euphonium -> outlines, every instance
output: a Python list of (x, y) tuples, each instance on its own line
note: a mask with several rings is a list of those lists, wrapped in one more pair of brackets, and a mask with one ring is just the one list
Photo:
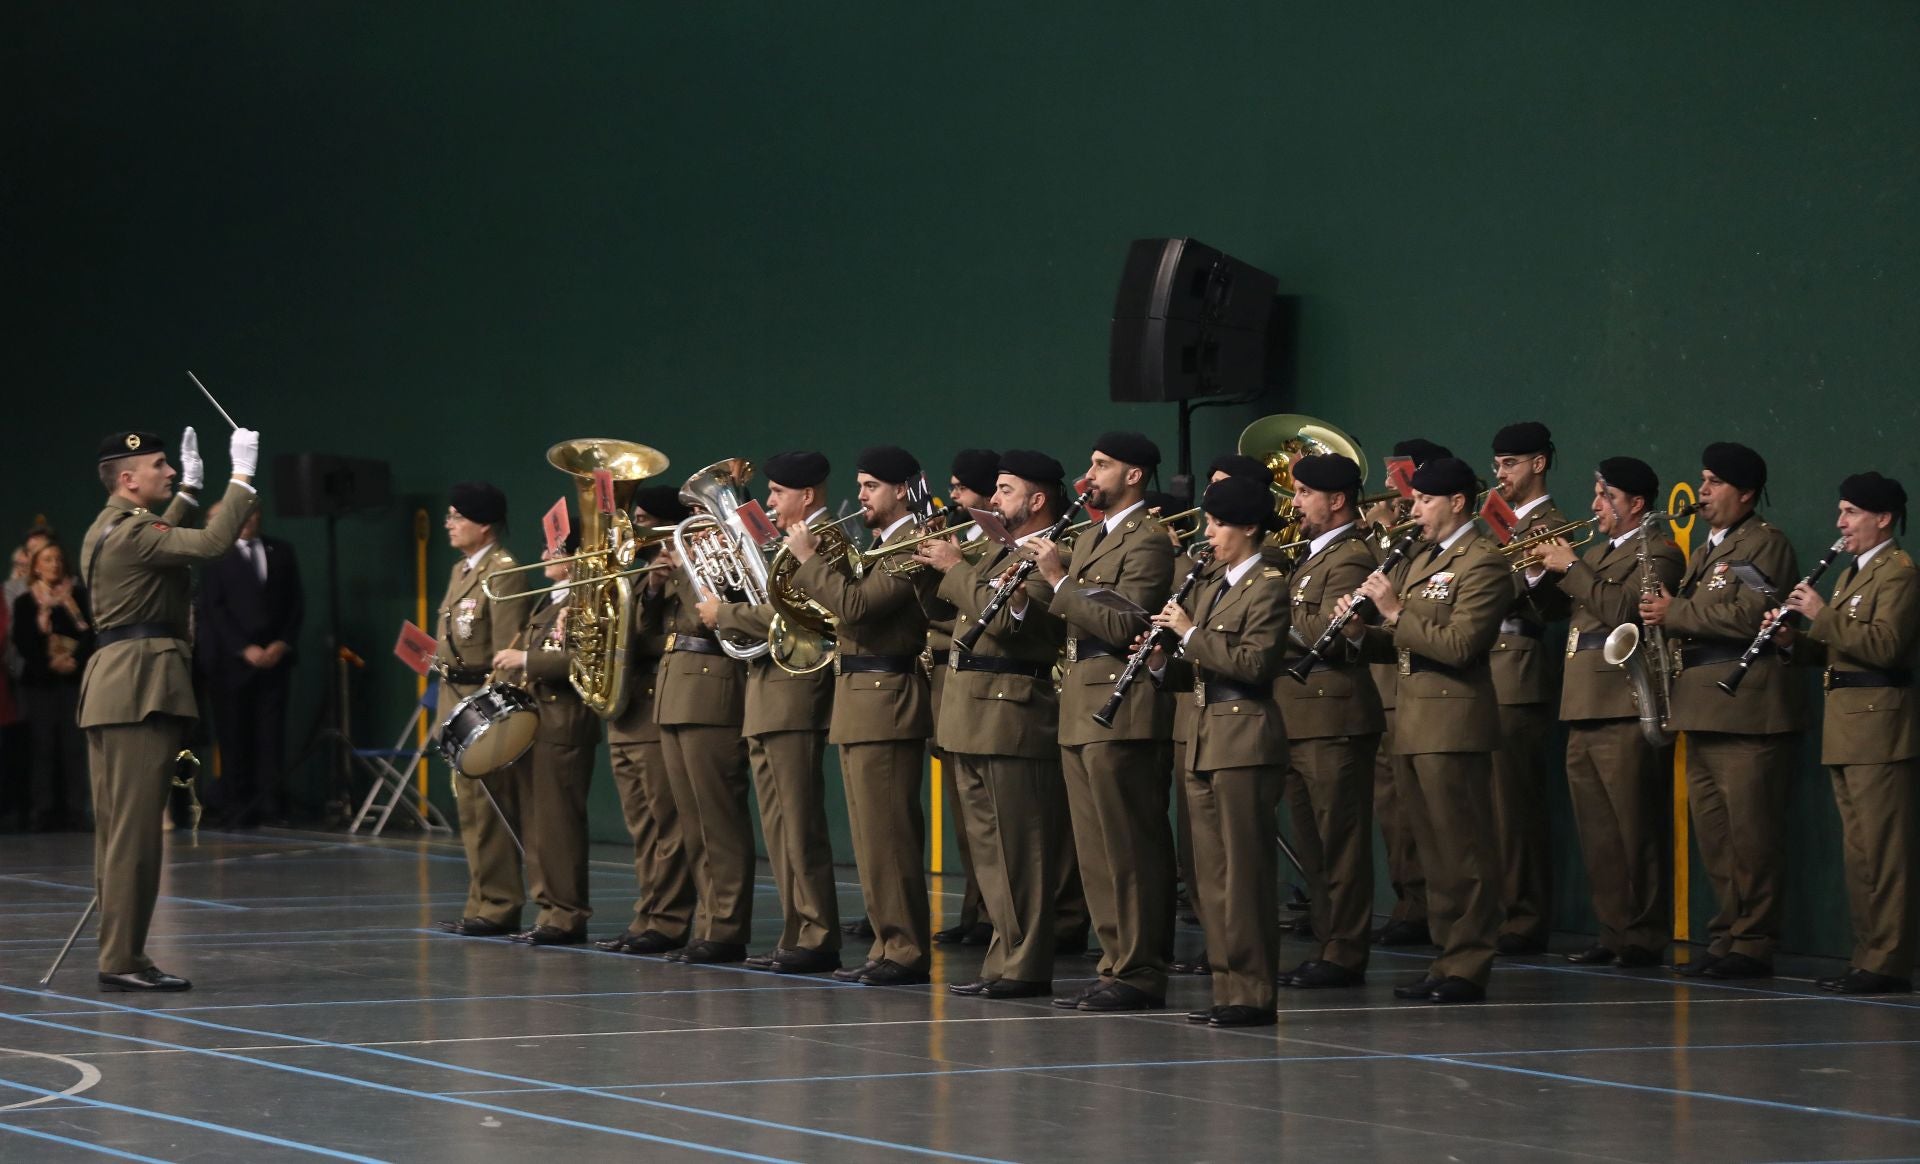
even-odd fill
[[(1675, 735), (1670, 727), (1672, 662), (1661, 626), (1643, 628), (1632, 620), (1619, 625), (1608, 635), (1601, 652), (1606, 663), (1626, 668), (1639, 714), (1639, 724), (1644, 738), (1656, 749), (1672, 744)], [(1645, 515), (1640, 523), (1640, 542), (1637, 548), (1640, 595), (1645, 597), (1658, 594), (1662, 588), (1653, 568), (1651, 540), (1658, 528), (1698, 511), (1697, 501), (1669, 513)]]
[[(813, 673), (830, 664), (836, 649), (834, 637), (838, 615), (792, 582), (799, 564), (783, 543), (773, 554), (769, 567), (768, 601), (776, 613), (769, 630), (768, 644), (773, 661), (785, 671), (798, 675)], [(808, 526), (817, 542), (816, 554), (823, 555), (837, 568), (845, 567), (857, 578), (861, 574), (860, 555), (844, 532), (840, 521), (827, 519)]]
[[(759, 546), (736, 512), (748, 500), (745, 488), (754, 468), (745, 458), (734, 458), (708, 465), (688, 478), (678, 495), (683, 503), (703, 509), (679, 523), (672, 538), (676, 553), (698, 598), (723, 598), (731, 591), (738, 591), (753, 606), (768, 603), (768, 566)], [(732, 659), (749, 660), (765, 656), (770, 648), (767, 642), (744, 645), (720, 636), (721, 649)]]
[[(558, 443), (547, 451), (548, 462), (573, 477), (577, 494), (581, 551), (574, 565), (580, 580), (571, 584), (566, 630), (570, 682), (587, 707), (603, 718), (615, 716), (624, 708), (628, 672), (626, 654), (632, 607), (631, 581), (617, 567), (631, 561), (636, 537), (629, 515), (633, 493), (641, 482), (667, 469), (668, 457), (647, 446), (619, 440), (584, 438)], [(593, 473), (605, 469), (613, 479), (613, 512), (601, 511)]]

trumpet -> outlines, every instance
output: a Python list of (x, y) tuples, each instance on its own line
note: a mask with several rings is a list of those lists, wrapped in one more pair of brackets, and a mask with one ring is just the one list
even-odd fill
[(1570, 546), (1579, 547), (1591, 542), (1596, 533), (1597, 523), (1590, 519), (1541, 529), (1519, 536), (1499, 549), (1500, 553), (1510, 560), (1510, 569), (1516, 573), (1540, 568), (1541, 563), (1539, 551), (1550, 541), (1567, 540)]
[[(957, 535), (977, 525), (977, 521), (970, 519), (956, 525), (927, 532), (906, 540), (856, 553), (861, 568), (876, 564), (894, 578), (909, 576), (925, 567), (913, 554), (924, 543)], [(962, 543), (963, 555), (972, 543)]]
[(585, 585), (633, 577), (669, 567), (656, 564), (635, 567), (631, 565), (641, 549), (672, 540), (675, 526), (647, 527), (636, 530), (632, 539), (623, 543), (612, 555), (623, 569), (595, 574), (583, 574), (578, 578), (535, 589), (530, 589), (503, 596), (492, 589), (494, 579), (512, 574), (540, 570), (558, 563), (574, 563), (588, 559), (601, 559), (608, 556), (606, 551), (591, 551), (550, 558), (490, 571), (482, 580), (482, 592), (490, 599), (531, 597), (550, 593), (576, 585)]

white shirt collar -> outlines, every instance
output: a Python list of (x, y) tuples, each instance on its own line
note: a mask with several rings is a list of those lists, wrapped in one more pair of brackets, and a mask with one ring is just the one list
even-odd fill
[(1354, 526), (1354, 522), (1349, 522), (1314, 538), (1310, 543), (1307, 557), (1311, 557), (1320, 553), (1332, 541)]
[(1865, 566), (1867, 562), (1885, 548), (1893, 544), (1894, 539), (1888, 538), (1856, 557), (1853, 564), (1857, 572)]
[(480, 549), (469, 555), (465, 558), (466, 565), (469, 570), (476, 568), (485, 557), (495, 549), (497, 543), (490, 541)]
[(1517, 518), (1524, 519), (1535, 510), (1548, 504), (1551, 500), (1549, 494), (1544, 494), (1513, 510)]
[(1618, 548), (1641, 532), (1638, 527), (1632, 527), (1627, 532), (1609, 539), (1611, 548)]
[(971, 542), (979, 539), (985, 536), (984, 532), (976, 522), (967, 532), (962, 540), (965, 542)]
[(1448, 550), (1459, 540), (1473, 529), (1473, 523), (1468, 521), (1459, 526), (1456, 530), (1440, 543), (1438, 547), (1441, 552)]
[(1711, 531), (1708, 540), (1710, 546), (1717, 548), (1731, 531), (1732, 527)]
[(910, 513), (903, 516), (887, 527), (879, 534), (876, 540), (876, 544), (883, 543), (893, 536), (893, 534), (903, 526), (909, 524), (914, 520), (913, 515)]
[(550, 600), (553, 604), (558, 604), (566, 600), (570, 591), (570, 586), (563, 586), (551, 593)]
[(1112, 535), (1123, 521), (1131, 514), (1145, 505), (1145, 500), (1143, 499), (1119, 511), (1107, 514), (1103, 521), (1107, 535)]
[(804, 522), (809, 526), (813, 525), (815, 521), (827, 513), (827, 508), (821, 505), (805, 517)]
[(1238, 584), (1254, 566), (1261, 564), (1263, 557), (1257, 552), (1240, 563), (1226, 570), (1223, 580), (1229, 588)]

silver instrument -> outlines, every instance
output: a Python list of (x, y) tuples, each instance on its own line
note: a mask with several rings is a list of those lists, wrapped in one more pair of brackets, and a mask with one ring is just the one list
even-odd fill
[[(1661, 626), (1643, 628), (1631, 619), (1610, 632), (1602, 648), (1603, 659), (1609, 664), (1626, 668), (1633, 691), (1643, 737), (1656, 749), (1671, 746), (1676, 735), (1670, 727), (1673, 660)], [(1652, 539), (1659, 530), (1699, 511), (1698, 501), (1674, 511), (1648, 514), (1640, 521), (1637, 554), (1640, 594), (1644, 597), (1657, 594), (1662, 588), (1653, 568)]]
[[(752, 463), (742, 458), (730, 458), (705, 467), (688, 478), (678, 495), (683, 503), (703, 509), (676, 525), (672, 544), (699, 599), (724, 599), (729, 592), (739, 592), (750, 605), (769, 604), (768, 561), (756, 540), (736, 512), (748, 499), (745, 488), (753, 473)], [(771, 647), (766, 639), (742, 645), (722, 635), (718, 642), (727, 656), (741, 661), (761, 658)]]

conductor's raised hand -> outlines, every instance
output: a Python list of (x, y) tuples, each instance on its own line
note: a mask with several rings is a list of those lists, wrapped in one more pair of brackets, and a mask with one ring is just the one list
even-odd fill
[(249, 480), (256, 474), (260, 444), (260, 434), (255, 430), (237, 427), (230, 436), (230, 458), (232, 466), (232, 474), (236, 479)]
[(200, 452), (197, 433), (194, 427), (190, 425), (183, 430), (180, 447), (180, 474), (179, 483), (182, 488), (198, 491), (203, 485), (205, 478), (204, 460)]

